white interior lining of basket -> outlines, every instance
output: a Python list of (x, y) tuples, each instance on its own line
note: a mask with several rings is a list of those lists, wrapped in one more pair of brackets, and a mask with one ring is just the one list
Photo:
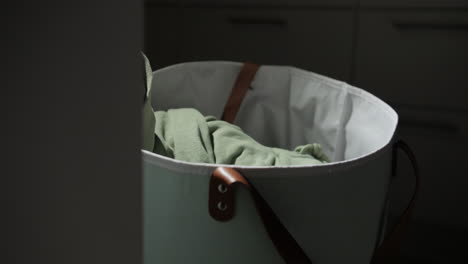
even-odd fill
[[(235, 123), (254, 139), (267, 146), (289, 149), (308, 143), (320, 143), (324, 151), (333, 161), (341, 161), (364, 156), (374, 152), (385, 146), (392, 138), (398, 122), (398, 117), (394, 110), (378, 98), (365, 91), (342, 82), (314, 73), (287, 66), (261, 66), (257, 73), (237, 115)], [(152, 90), (152, 103), (155, 111), (177, 108), (195, 108), (205, 115), (212, 115), (220, 118), (225, 104), (242, 65), (242, 63), (210, 61), (178, 64), (154, 72)]]

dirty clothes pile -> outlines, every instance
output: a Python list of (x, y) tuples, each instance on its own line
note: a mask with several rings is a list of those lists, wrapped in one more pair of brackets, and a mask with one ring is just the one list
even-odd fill
[(219, 120), (212, 116), (204, 116), (198, 111), (192, 108), (170, 109), (166, 111), (153, 111), (151, 104), (151, 93), (152, 71), (148, 59), (144, 56), (145, 62), (146, 86), (143, 109), (143, 149), (177, 160), (199, 163), (226, 164), (248, 166), (277, 166), (300, 165), (311, 165), (329, 162), (329, 160), (322, 151), (319, 144), (314, 143), (296, 147), (294, 151), (264, 146), (246, 134), (237, 126), (227, 122)]

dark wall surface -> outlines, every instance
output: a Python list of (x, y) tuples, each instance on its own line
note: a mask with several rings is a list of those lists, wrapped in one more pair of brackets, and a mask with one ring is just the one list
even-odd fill
[(2, 107), (6, 116), (2, 130), (7, 148), (2, 151), (2, 162), (6, 168), (1, 174), (7, 181), (1, 184), (6, 190), (7, 206), (2, 215), (7, 218), (7, 263), (141, 263), (141, 213), (140, 141), (141, 67), (140, 51), (142, 44), (142, 3), (138, 1), (14, 1), (2, 4), (2, 18), (7, 20), (2, 25), (7, 27), (2, 39), (4, 66), (2, 92)]

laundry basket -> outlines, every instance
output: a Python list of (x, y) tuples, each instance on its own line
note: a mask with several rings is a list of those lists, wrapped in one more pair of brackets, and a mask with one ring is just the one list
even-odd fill
[(331, 162), (322, 165), (306, 166), (241, 166), (182, 162), (143, 150), (144, 204), (144, 263), (178, 264), (187, 263), (259, 264), (300, 263), (331, 264), (370, 263), (384, 236), (387, 196), (395, 159), (394, 137), (399, 117), (392, 108), (370, 93), (337, 80), (289, 66), (256, 66), (233, 62), (210, 61), (177, 64), (154, 72), (152, 87), (152, 104), (155, 111), (176, 108), (196, 108), (203, 114), (231, 120), (257, 141), (267, 146), (291, 149), (296, 146), (315, 142), (319, 143)]

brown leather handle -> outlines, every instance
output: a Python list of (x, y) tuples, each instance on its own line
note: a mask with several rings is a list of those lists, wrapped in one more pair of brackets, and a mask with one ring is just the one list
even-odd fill
[[(249, 190), (254, 200), (259, 215), (271, 240), (282, 257), (287, 263), (308, 264), (312, 263), (300, 246), (284, 226), (268, 204), (249, 182), (238, 172), (232, 168), (218, 168), (214, 171), (210, 180), (209, 197), (209, 207), (210, 215), (215, 219), (219, 221), (228, 221), (234, 216), (235, 204), (235, 186), (239, 185)], [(379, 247), (375, 249), (372, 261), (373, 264), (378, 264), (391, 263), (398, 254), (402, 236), (407, 228), (415, 203), (416, 196), (419, 189), (419, 170), (415, 156), (408, 145), (402, 141), (398, 141), (394, 144), (393, 153), (393, 170), (392, 174), (395, 174), (396, 162), (396, 156), (399, 149), (403, 150), (410, 160), (412, 164), (416, 181), (413, 194), (406, 208), (400, 217), (399, 222), (389, 234), (385, 238)], [(235, 83), (224, 109), (222, 120), (232, 123), (234, 121), (241, 104), (260, 65), (249, 63), (244, 63)]]
[(402, 150), (407, 156), (412, 164), (415, 180), (415, 184), (412, 195), (407, 206), (399, 218), (399, 221), (384, 239), (380, 246), (375, 250), (372, 262), (374, 264), (379, 264), (394, 263), (396, 257), (398, 257), (401, 243), (403, 236), (408, 228), (410, 220), (415, 204), (417, 195), (418, 195), (420, 183), (420, 177), (419, 170), (416, 158), (410, 147), (403, 141), (399, 140), (394, 144), (393, 153), (393, 159), (392, 174), (396, 175), (397, 157), (398, 150)]
[(219, 221), (229, 221), (234, 216), (235, 204), (235, 188), (239, 187), (246, 188), (251, 194), (255, 204), (257, 212), (260, 217), (269, 236), (277, 251), (287, 264), (310, 264), (312, 263), (300, 246), (282, 223), (269, 205), (251, 184), (236, 170), (232, 168), (219, 167), (213, 173), (210, 179), (209, 194), (209, 212), (212, 217)]
[(230, 123), (233, 123), (238, 112), (241, 104), (260, 66), (260, 65), (248, 62), (245, 62), (238, 75), (227, 102), (225, 105), (224, 111), (221, 119)]
[[(232, 168), (226, 168), (220, 167), (214, 171), (210, 180), (209, 195), (209, 211), (211, 216), (218, 221), (228, 221), (234, 216), (235, 208), (235, 190), (236, 186), (240, 186), (249, 190), (255, 203), (257, 211), (269, 236), (277, 251), (287, 264), (310, 264), (312, 263), (308, 257), (294, 238), (285, 227), (268, 204), (252, 185), (239, 172)], [(242, 102), (260, 66), (261, 65), (245, 62), (236, 80), (224, 109), (222, 120), (233, 123)]]

